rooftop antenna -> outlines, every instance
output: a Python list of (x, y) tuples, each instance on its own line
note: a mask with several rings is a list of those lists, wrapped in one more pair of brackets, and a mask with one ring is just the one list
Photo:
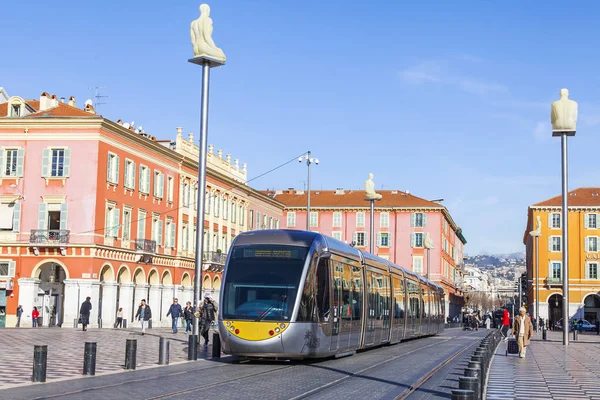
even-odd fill
[(106, 88), (106, 86), (96, 86), (94, 87), (90, 87), (89, 90), (93, 90), (94, 95), (93, 96), (94, 100), (94, 104), (93, 105), (95, 110), (99, 115), (99, 105), (103, 105), (108, 103), (102, 102), (98, 99), (107, 98), (110, 96), (102, 95), (99, 90)]

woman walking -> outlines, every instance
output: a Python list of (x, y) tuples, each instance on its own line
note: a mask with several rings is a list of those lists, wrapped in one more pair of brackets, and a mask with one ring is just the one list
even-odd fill
[(123, 318), (123, 308), (119, 308), (118, 312), (117, 313), (117, 319), (115, 323), (115, 328), (122, 328)]

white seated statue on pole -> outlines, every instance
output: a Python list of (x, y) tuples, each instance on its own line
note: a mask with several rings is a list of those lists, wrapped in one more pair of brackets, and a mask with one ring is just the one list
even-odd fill
[(382, 197), (382, 195), (375, 192), (375, 185), (373, 180), (374, 176), (371, 172), (368, 176), (368, 178), (365, 182), (365, 186), (366, 198), (368, 200), (380, 200)]
[(577, 102), (568, 99), (569, 93), (568, 89), (564, 88), (560, 90), (560, 100), (553, 102), (551, 109), (551, 120), (553, 132), (576, 132), (576, 123), (578, 115), (578, 107)]
[(210, 8), (208, 4), (200, 4), (200, 17), (196, 20), (192, 21), (190, 28), (191, 39), (195, 58), (200, 57), (204, 57), (215, 60), (222, 64), (224, 64), (226, 60), (226, 56), (221, 48), (217, 47), (212, 38), (213, 27), (212, 20), (210, 17)]
[(536, 236), (541, 236), (541, 227), (542, 229), (541, 217), (537, 215), (536, 220), (535, 228), (534, 230), (529, 232), (530, 235), (535, 237)]

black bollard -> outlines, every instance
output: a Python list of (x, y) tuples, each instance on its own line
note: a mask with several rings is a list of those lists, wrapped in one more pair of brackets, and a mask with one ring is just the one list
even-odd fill
[(574, 329), (573, 332), (573, 341), (577, 341), (578, 339), (578, 333), (577, 329)]
[(197, 360), (197, 353), (198, 339), (198, 335), (193, 335), (193, 334), (188, 336), (188, 360)]
[(169, 363), (169, 357), (170, 343), (168, 339), (169, 338), (161, 337), (159, 339), (159, 364), (162, 365), (168, 365)]
[(46, 382), (47, 352), (47, 345), (34, 345), (34, 356), (33, 367), (32, 382)]
[(471, 390), (457, 389), (452, 389), (452, 395), (451, 399), (454, 400), (473, 400), (476, 398), (474, 397), (475, 393)]
[(84, 353), (83, 375), (95, 375), (97, 342), (85, 342)]
[(547, 331), (548, 330), (544, 329), (542, 331), (542, 338), (543, 340), (547, 340)]
[(220, 336), (218, 332), (214, 332), (212, 336), (213, 347), (212, 348), (212, 358), (220, 358), (221, 354), (221, 349)]
[(126, 342), (125, 368), (129, 370), (136, 370), (136, 361), (137, 343), (137, 339), (127, 339)]
[(466, 368), (464, 371), (464, 376), (475, 377), (479, 380), (481, 379), (481, 371), (480, 369), (470, 368)]
[(474, 377), (466, 377), (463, 376), (459, 377), (459, 389), (468, 390), (470, 390), (474, 392), (474, 398), (477, 400), (481, 397), (480, 394), (480, 383), (478, 379)]

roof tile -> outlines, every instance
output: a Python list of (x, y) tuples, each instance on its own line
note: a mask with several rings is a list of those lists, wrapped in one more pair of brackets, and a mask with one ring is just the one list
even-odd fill
[[(316, 191), (311, 191), (311, 207), (368, 207), (369, 202), (365, 200), (365, 192), (361, 190), (345, 190), (343, 194), (336, 194), (336, 190), (320, 190)], [(383, 195), (382, 199), (375, 202), (375, 207), (421, 207), (444, 208), (441, 204), (423, 199), (401, 191), (387, 190), (382, 190), (377, 192)], [(277, 194), (273, 191), (262, 191), (263, 194), (269, 195), (286, 206), (289, 207), (306, 207), (307, 201), (307, 191), (284, 190), (283, 193)]]
[[(80, 109), (58, 101), (58, 106), (47, 110), (41, 111), (37, 111), (31, 114), (18, 118), (52, 117), (101, 117), (98, 115), (92, 114)], [(8, 116), (8, 103), (2, 103), (0, 106), (0, 118)], [(26, 103), (34, 109), (39, 110), (40, 100), (26, 100)]]
[[(579, 188), (569, 191), (568, 202), (568, 206), (580, 207), (593, 206), (593, 207), (600, 206), (600, 188), (594, 187), (586, 187), (584, 188)], [(562, 195), (560, 195), (533, 205), (535, 207), (554, 207), (562, 205)]]

